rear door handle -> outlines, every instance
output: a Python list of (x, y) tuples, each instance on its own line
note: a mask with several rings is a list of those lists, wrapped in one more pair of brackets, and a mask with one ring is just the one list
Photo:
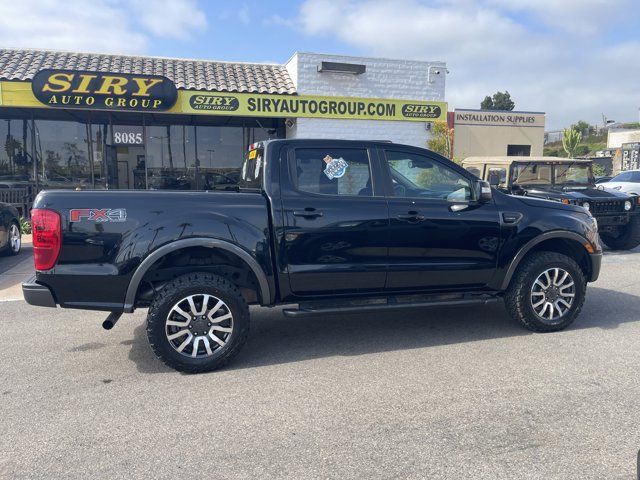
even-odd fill
[(318, 218), (323, 216), (323, 213), (320, 211), (318, 211), (314, 208), (309, 207), (301, 211), (294, 210), (293, 213), (294, 216), (310, 219)]

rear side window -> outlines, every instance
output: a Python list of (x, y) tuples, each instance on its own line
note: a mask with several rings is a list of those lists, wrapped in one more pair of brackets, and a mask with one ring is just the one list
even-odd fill
[(357, 196), (372, 196), (371, 168), (367, 149), (321, 148), (300, 148), (294, 150), (293, 173), (295, 188), (300, 191), (317, 194)]

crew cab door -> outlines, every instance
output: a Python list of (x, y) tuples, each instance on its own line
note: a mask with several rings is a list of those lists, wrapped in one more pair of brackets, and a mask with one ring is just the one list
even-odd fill
[(284, 230), (278, 236), (278, 252), (280, 268), (288, 271), (290, 289), (294, 296), (306, 296), (349, 293), (349, 294), (382, 291), (385, 283), (387, 256), (388, 213), (386, 200), (378, 183), (379, 171), (375, 149), (336, 144), (306, 142), (286, 147), (281, 157), (281, 179), (280, 183)]
[(500, 225), (498, 212), (493, 202), (479, 203), (476, 199), (473, 177), (462, 168), (445, 163), (438, 155), (426, 153), (422, 150), (391, 146), (382, 149), (383, 165), (389, 192), (390, 237), (389, 242), (389, 270), (387, 278), (386, 289), (391, 291), (459, 288), (464, 289), (484, 287), (491, 279), (495, 269), (500, 240)]

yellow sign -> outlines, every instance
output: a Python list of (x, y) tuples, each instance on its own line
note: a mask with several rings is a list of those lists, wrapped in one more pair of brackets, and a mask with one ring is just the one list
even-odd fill
[(297, 95), (267, 95), (263, 94), (194, 92), (180, 91), (180, 99), (183, 113), (195, 114), (247, 116), (290, 118), (302, 117), (313, 118), (323, 118), (377, 120), (414, 121), (446, 121), (447, 104), (443, 102), (364, 98), (332, 97)]
[[(447, 102), (366, 98), (332, 97), (297, 95), (277, 95), (213, 92), (198, 92), (178, 89), (178, 100), (174, 105), (163, 113), (278, 118), (324, 118), (431, 122), (446, 121), (447, 109)], [(32, 91), (31, 82), (21, 82), (1, 81), (0, 86), (0, 105), (16, 107), (49, 108), (38, 100)], [(73, 104), (66, 108), (74, 108)]]

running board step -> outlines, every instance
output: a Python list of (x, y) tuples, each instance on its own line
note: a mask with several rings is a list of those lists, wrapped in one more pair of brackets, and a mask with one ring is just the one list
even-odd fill
[(498, 297), (487, 295), (476, 295), (474, 296), (459, 296), (455, 298), (439, 298), (430, 300), (412, 301), (400, 301), (395, 297), (391, 297), (383, 301), (354, 304), (345, 304), (341, 306), (336, 306), (336, 301), (332, 302), (331, 306), (318, 303), (314, 304), (305, 304), (301, 303), (298, 308), (288, 308), (283, 310), (284, 316), (291, 318), (298, 318), (337, 314), (359, 313), (364, 312), (398, 310), (418, 308), (428, 308), (448, 306), (457, 306), (486, 305), (498, 302)]

